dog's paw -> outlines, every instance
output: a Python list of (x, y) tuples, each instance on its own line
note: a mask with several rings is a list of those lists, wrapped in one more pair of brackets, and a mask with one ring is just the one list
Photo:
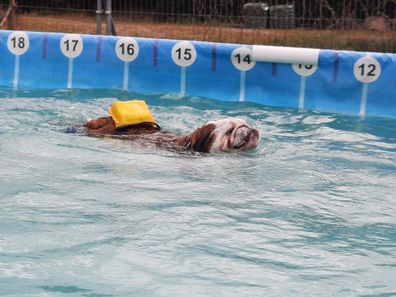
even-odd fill
[(109, 123), (111, 119), (110, 117), (100, 117), (102, 118), (93, 119), (85, 123), (84, 126), (91, 129), (98, 129), (104, 127), (109, 124)]
[(84, 127), (88, 128), (88, 133), (95, 134), (115, 134), (116, 130), (114, 120), (110, 117), (102, 117), (97, 119), (93, 119), (89, 121), (84, 124)]

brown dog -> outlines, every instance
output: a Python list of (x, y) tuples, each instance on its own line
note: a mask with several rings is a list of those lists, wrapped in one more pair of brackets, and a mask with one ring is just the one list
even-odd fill
[(103, 117), (91, 120), (84, 124), (87, 129), (88, 134), (94, 136), (108, 136), (120, 138), (138, 142), (144, 145), (153, 145), (164, 148), (183, 150), (189, 150), (199, 152), (236, 152), (250, 150), (257, 147), (259, 140), (259, 131), (249, 126), (244, 120), (236, 118), (224, 119), (208, 122), (201, 127), (195, 130), (192, 134), (186, 135), (177, 135), (173, 133), (161, 131), (159, 125), (148, 123), (144, 123), (120, 128), (116, 128), (114, 120), (110, 117)]

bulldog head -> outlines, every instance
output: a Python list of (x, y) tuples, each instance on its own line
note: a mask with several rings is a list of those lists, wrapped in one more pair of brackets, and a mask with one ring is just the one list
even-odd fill
[(242, 119), (233, 118), (231, 119), (224, 119), (208, 122), (201, 127), (195, 130), (191, 135), (191, 149), (200, 152), (207, 152), (211, 153), (216, 152), (237, 152), (250, 150), (256, 148), (259, 142), (259, 131), (251, 127)]

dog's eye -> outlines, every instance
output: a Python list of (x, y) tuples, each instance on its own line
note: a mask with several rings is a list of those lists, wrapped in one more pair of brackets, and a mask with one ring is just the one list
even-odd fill
[(227, 136), (231, 135), (231, 134), (233, 130), (233, 128), (232, 128), (228, 130), (227, 131), (225, 134), (225, 135), (229, 135)]

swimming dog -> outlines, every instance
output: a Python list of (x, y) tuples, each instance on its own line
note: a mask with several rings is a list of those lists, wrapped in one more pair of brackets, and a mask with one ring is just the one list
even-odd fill
[(153, 145), (157, 147), (171, 149), (210, 153), (227, 152), (238, 152), (250, 150), (256, 148), (259, 142), (259, 131), (249, 126), (245, 120), (237, 118), (230, 118), (210, 121), (198, 128), (190, 134), (184, 135), (178, 135), (172, 132), (162, 131), (158, 124), (152, 123), (141, 123), (117, 128), (113, 117), (101, 117), (96, 119), (90, 120), (84, 124), (87, 134), (93, 136), (107, 136), (119, 138), (137, 142), (143, 145)]
[(259, 131), (249, 126), (245, 120), (236, 118), (216, 120), (208, 122), (203, 125), (190, 134), (184, 135), (178, 135), (174, 133), (163, 131), (157, 123), (146, 103), (142, 100), (132, 100), (128, 101), (114, 101), (109, 109), (110, 116), (90, 120), (84, 124), (87, 134), (93, 136), (105, 136), (124, 139), (136, 142), (142, 145), (153, 145), (164, 148), (194, 151), (211, 153), (218, 152), (234, 152), (250, 150), (257, 147), (259, 140)]

